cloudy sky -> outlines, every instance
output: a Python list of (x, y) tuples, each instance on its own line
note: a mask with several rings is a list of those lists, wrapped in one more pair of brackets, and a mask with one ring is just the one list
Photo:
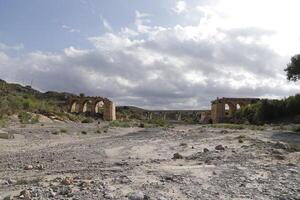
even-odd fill
[(282, 98), (300, 92), (300, 83), (287, 82), (284, 70), (291, 56), (300, 52), (299, 0), (184, 0), (180, 1), (172, 0), (45, 0), (0, 0), (0, 78), (10, 82), (16, 82), (32, 86), (43, 91), (52, 90), (78, 93), (82, 92), (88, 95), (96, 95), (109, 97), (119, 105), (132, 105), (155, 109), (201, 109), (210, 107), (210, 101), (218, 97), (257, 97)]

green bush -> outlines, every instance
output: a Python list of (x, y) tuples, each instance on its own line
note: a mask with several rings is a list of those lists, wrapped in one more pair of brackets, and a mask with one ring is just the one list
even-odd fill
[(94, 120), (91, 118), (86, 118), (81, 121), (83, 123), (92, 123)]
[(111, 122), (110, 122), (109, 126), (112, 127), (117, 127), (128, 128), (133, 126), (130, 121), (120, 121), (116, 120)]
[(30, 123), (30, 121), (32, 117), (29, 113), (25, 112), (21, 112), (20, 114), (19, 112), (18, 118), (19, 118), (21, 123), (26, 124)]
[(146, 123), (161, 127), (165, 127), (165, 126), (169, 125), (167, 121), (162, 119), (156, 118), (148, 120), (147, 119)]
[(26, 112), (22, 111), (24, 112), (20, 112), (18, 116), (19, 119), (22, 124), (32, 124), (37, 123), (39, 122), (39, 118), (38, 115), (32, 116), (30, 113)]
[(264, 99), (254, 104), (245, 107), (238, 110), (234, 113), (234, 118), (240, 123), (249, 122), (247, 123), (256, 124), (262, 124), (274, 121), (274, 122), (279, 121), (285, 118), (292, 118), (296, 116), (296, 115), (300, 115), (300, 94), (296, 94), (298, 95), (288, 97), (288, 98), (280, 100), (270, 100)]
[(60, 131), (62, 133), (67, 133), (68, 131), (69, 130), (65, 128), (61, 128)]

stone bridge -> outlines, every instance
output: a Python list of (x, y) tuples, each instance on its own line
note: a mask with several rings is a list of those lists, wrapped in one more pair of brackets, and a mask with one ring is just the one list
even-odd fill
[(208, 110), (148, 110), (143, 112), (145, 113), (143, 114), (146, 118), (150, 120), (153, 119), (160, 119), (170, 121), (182, 121), (186, 119), (193, 119), (199, 121), (203, 121), (208, 117), (210, 117), (210, 111)]
[(215, 100), (211, 102), (211, 119), (213, 123), (219, 123), (228, 122), (233, 117), (233, 113), (237, 110), (250, 104), (258, 102), (261, 99), (255, 98), (228, 98), (222, 97), (224, 98), (218, 98)]
[(111, 121), (116, 120), (116, 111), (115, 106), (113, 102), (106, 98), (100, 97), (92, 97), (78, 96), (76, 97), (71, 97), (69, 101), (69, 111), (72, 113), (82, 113), (99, 114), (104, 117), (102, 118), (107, 121)]

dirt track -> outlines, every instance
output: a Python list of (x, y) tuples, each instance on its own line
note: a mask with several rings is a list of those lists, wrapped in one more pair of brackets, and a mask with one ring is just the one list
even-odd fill
[[(0, 139), (0, 199), (10, 195), (18, 200), (21, 191), (25, 190), (22, 197), (30, 196), (34, 199), (178, 199), (300, 199), (300, 152), (292, 152), (285, 143), (292, 142), (300, 145), (300, 135), (268, 131), (261, 132), (248, 130), (229, 130), (206, 128), (199, 125), (179, 126), (164, 129), (160, 128), (149, 129), (135, 128), (111, 128), (105, 133), (96, 133), (98, 124), (50, 123), (43, 126), (39, 124), (24, 127), (16, 126), (6, 129), (15, 133), (15, 139), (11, 140)], [(67, 129), (67, 133), (52, 134), (55, 130), (59, 131), (62, 127)], [(215, 150), (216, 145), (222, 145), (226, 150)], [(174, 153), (179, 153), (179, 159), (173, 159)], [(31, 164), (33, 169), (25, 170)], [(204, 152), (205, 147), (210, 151)], [(84, 130), (88, 134), (81, 134)]]

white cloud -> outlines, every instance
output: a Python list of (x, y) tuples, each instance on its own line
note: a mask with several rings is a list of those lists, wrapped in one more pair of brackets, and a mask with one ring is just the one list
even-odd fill
[(79, 29), (75, 29), (71, 27), (66, 25), (62, 25), (62, 29), (63, 29), (71, 33), (78, 33), (81, 31)]
[(187, 11), (187, 5), (185, 1), (179, 1), (175, 4), (177, 5), (173, 8), (173, 11), (177, 13), (178, 14), (180, 14), (186, 11)]
[[(99, 95), (111, 97), (119, 104), (139, 106), (158, 109), (165, 108), (188, 109), (192, 108), (197, 109), (206, 108), (210, 105), (210, 101), (218, 96), (241, 97), (282, 97), (294, 94), (299, 91), (300, 87), (299, 83), (292, 83), (287, 81), (283, 70), (292, 55), (297, 52), (300, 31), (295, 25), (296, 19), (289, 13), (284, 16), (277, 16), (281, 6), (285, 9), (294, 11), (298, 3), (291, 0), (286, 0), (293, 5), (283, 5), (284, 3), (273, 2), (274, 9), (264, 19), (265, 11), (271, 1), (262, 2), (257, 0), (240, 2), (236, 0), (218, 0), (215, 4), (185, 5), (180, 16), (187, 20), (191, 19), (193, 23), (186, 23), (173, 26), (156, 26), (150, 19), (152, 15), (136, 11), (135, 16), (134, 27), (124, 27), (118, 32), (111, 32), (88, 38), (94, 49), (84, 49), (69, 47), (58, 53), (34, 52), (15, 58), (0, 52), (0, 76), (8, 80), (28, 83), (29, 80), (34, 79), (35, 86), (45, 90), (56, 90), (74, 92), (83, 92), (89, 95)], [(196, 16), (199, 18), (199, 22), (194, 24)], [(274, 24), (273, 20), (277, 21), (280, 24)], [(265, 8), (257, 8), (257, 4)]]
[(105, 30), (110, 31), (112, 31), (113, 30), (110, 24), (106, 19), (101, 16), (102, 23), (105, 29)]
[(137, 31), (141, 33), (147, 33), (149, 31), (150, 27), (148, 24), (152, 21), (149, 19), (150, 15), (146, 13), (142, 13), (138, 11), (135, 11), (135, 24), (137, 28)]
[(12, 45), (12, 46), (2, 43), (0, 43), (0, 51), (10, 51), (10, 50), (14, 51), (18, 51), (24, 49), (24, 45), (21, 43), (22, 44)]

